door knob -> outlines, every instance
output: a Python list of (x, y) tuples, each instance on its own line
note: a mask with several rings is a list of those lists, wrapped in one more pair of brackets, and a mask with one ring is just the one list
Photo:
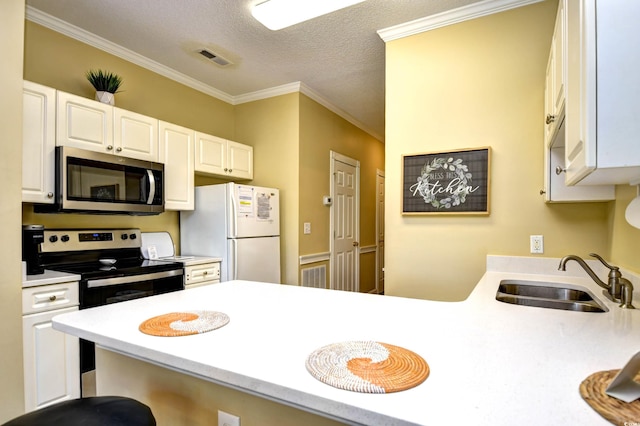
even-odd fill
[(351, 244), (355, 247), (359, 246), (359, 243), (356, 241), (355, 241)]
[(547, 123), (545, 124), (549, 124), (554, 122), (556, 117), (554, 116), (556, 115), (547, 114), (545, 122)]

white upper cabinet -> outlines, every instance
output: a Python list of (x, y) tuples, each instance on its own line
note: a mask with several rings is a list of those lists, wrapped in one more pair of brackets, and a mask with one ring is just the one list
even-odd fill
[(165, 166), (164, 184), (165, 200), (165, 210), (194, 210), (194, 144), (195, 132), (190, 129), (160, 121), (159, 126), (160, 141), (159, 152), (159, 159)]
[(158, 161), (158, 120), (153, 118), (118, 108), (86, 98), (58, 91), (57, 112), (57, 145), (71, 146), (88, 150), (125, 156), (131, 158), (152, 161)]
[(545, 98), (545, 143), (548, 145), (555, 136), (564, 117), (565, 105), (565, 78), (566, 74), (565, 63), (565, 52), (566, 40), (564, 8), (564, 2), (561, 0), (559, 3), (546, 73)]
[(116, 154), (125, 156), (131, 158), (157, 162), (159, 157), (158, 154), (158, 120), (150, 117), (115, 107), (114, 112), (114, 150)]
[(570, 185), (624, 184), (640, 178), (640, 118), (640, 101), (640, 80), (637, 73), (640, 68), (640, 55), (636, 54), (636, 46), (640, 45), (640, 2), (632, 1), (592, 0), (572, 0), (566, 2), (568, 44), (567, 49), (567, 87), (566, 114), (567, 126), (565, 160), (566, 164), (566, 183)]
[(55, 133), (56, 93), (55, 89), (24, 80), (23, 93), (23, 113), (22, 198), (22, 202), (43, 203), (54, 203), (55, 169)]
[(253, 179), (253, 147), (202, 133), (196, 132), (196, 140), (195, 171), (202, 174), (209, 174), (229, 178), (249, 180)]

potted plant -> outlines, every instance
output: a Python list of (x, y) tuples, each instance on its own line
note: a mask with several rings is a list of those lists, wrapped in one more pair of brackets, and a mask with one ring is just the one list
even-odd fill
[(86, 77), (96, 90), (96, 94), (95, 99), (101, 102), (113, 105), (115, 104), (114, 95), (119, 89), (122, 84), (122, 78), (116, 74), (98, 69), (99, 70), (90, 70), (86, 72)]

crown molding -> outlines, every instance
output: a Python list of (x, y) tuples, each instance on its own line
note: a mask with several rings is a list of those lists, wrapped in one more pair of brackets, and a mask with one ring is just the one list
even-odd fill
[(405, 23), (377, 31), (378, 35), (386, 42), (447, 26), (466, 21), (516, 8), (536, 3), (544, 0), (486, 0), (480, 2)]
[(89, 45), (140, 66), (172, 80), (233, 105), (245, 103), (291, 93), (299, 92), (304, 94), (382, 142), (384, 139), (347, 113), (329, 102), (319, 94), (300, 82), (295, 82), (267, 89), (236, 96), (231, 95), (199, 81), (121, 46), (78, 27), (36, 9), (31, 6), (26, 5), (26, 19), (81, 42)]
[(233, 96), (212, 87), (152, 60), (67, 22), (40, 11), (32, 7), (27, 5), (26, 10), (26, 18), (31, 21), (79, 41), (140, 66), (182, 84), (226, 102), (233, 103)]
[(384, 137), (368, 127), (341, 109), (332, 104), (318, 93), (308, 86), (301, 82), (300, 92), (331, 111), (340, 116), (355, 126), (361, 129), (378, 140), (384, 143)]

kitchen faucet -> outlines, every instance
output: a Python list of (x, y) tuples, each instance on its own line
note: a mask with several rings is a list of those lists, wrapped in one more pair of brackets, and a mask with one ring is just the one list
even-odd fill
[(622, 277), (618, 267), (610, 265), (600, 256), (595, 253), (590, 253), (590, 256), (594, 257), (606, 266), (610, 270), (608, 276), (608, 282), (606, 283), (601, 280), (587, 264), (583, 259), (575, 255), (567, 255), (561, 259), (558, 270), (566, 271), (566, 263), (571, 260), (576, 261), (598, 285), (606, 290), (605, 295), (614, 302), (621, 302), (620, 308), (635, 309), (632, 304), (633, 290), (633, 284), (627, 279)]

